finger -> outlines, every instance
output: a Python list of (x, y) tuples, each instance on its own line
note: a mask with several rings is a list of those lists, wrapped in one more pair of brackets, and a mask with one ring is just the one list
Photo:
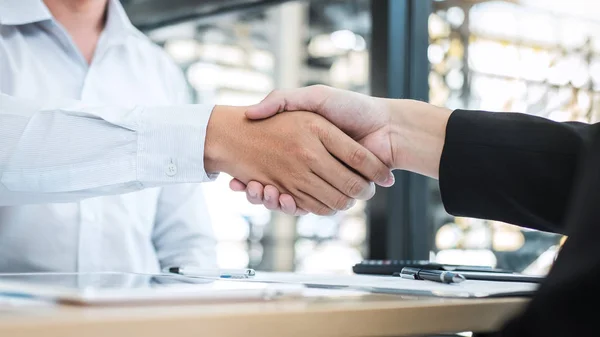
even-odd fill
[(296, 203), (294, 199), (291, 195), (287, 194), (281, 194), (280, 199), (280, 206), (282, 211), (287, 214), (295, 216), (301, 216), (306, 215), (309, 213), (305, 210), (297, 207)]
[[(349, 209), (353, 203), (353, 199), (344, 194), (314, 173), (302, 186), (301, 191), (315, 199), (319, 201), (319, 203), (334, 211), (341, 211)], [(319, 211), (318, 209), (304, 207), (300, 202), (297, 206), (301, 206), (308, 211), (321, 215), (327, 215), (327, 210), (323, 210)], [(298, 203), (299, 202), (303, 201), (297, 198)], [(325, 155), (331, 157), (328, 153)], [(335, 161), (333, 157), (331, 161)], [(314, 201), (310, 204), (314, 205)]]
[(297, 216), (303, 216), (309, 214), (309, 212), (301, 208), (298, 208), (295, 214)]
[(255, 181), (252, 181), (248, 183), (246, 191), (247, 199), (250, 203), (257, 205), (259, 205), (263, 204), (263, 189), (264, 191), (263, 185)]
[(280, 194), (279, 190), (275, 187), (271, 185), (267, 185), (266, 187), (265, 185), (264, 192), (263, 203), (266, 208), (270, 210), (279, 210), (279, 198)]
[(246, 189), (246, 185), (242, 182), (237, 179), (233, 178), (230, 182), (229, 185), (230, 189), (236, 192), (244, 192)]
[(285, 90), (277, 90), (273, 91), (262, 101), (259, 104), (249, 107), (246, 112), (246, 117), (250, 119), (262, 119), (270, 117), (280, 112), (289, 111), (305, 110), (321, 114), (325, 113), (319, 109), (326, 98), (329, 94), (331, 88), (321, 85), (316, 85), (297, 89)]
[(296, 203), (292, 196), (288, 194), (281, 194), (279, 198), (280, 207), (283, 212), (290, 215), (296, 215), (297, 211), (298, 211)]
[(356, 207), (357, 201), (358, 200), (353, 199), (351, 205), (347, 208), (349, 209), (353, 208), (355, 205)]
[[(320, 137), (327, 150), (338, 159), (359, 173), (368, 180), (376, 183), (381, 186), (388, 187), (394, 185), (394, 176), (388, 167), (378, 158), (368, 150), (333, 125), (325, 126)], [(354, 196), (351, 192), (352, 185), (345, 185), (340, 191), (350, 196)], [(365, 190), (365, 193), (372, 193), (367, 199), (371, 197), (375, 190)], [(364, 197), (369, 194), (361, 196)]]
[[(360, 175), (353, 171), (338, 160), (324, 149), (322, 157), (314, 161), (311, 168), (314, 173), (341, 193), (352, 199), (368, 200), (375, 194), (375, 186)], [(334, 209), (342, 210), (336, 207)], [(335, 206), (342, 206), (340, 204)]]
[(308, 213), (311, 213), (322, 216), (328, 216), (335, 215), (336, 211), (312, 196), (310, 193), (304, 192), (303, 190), (299, 190), (294, 193), (297, 205), (300, 209), (304, 210)]

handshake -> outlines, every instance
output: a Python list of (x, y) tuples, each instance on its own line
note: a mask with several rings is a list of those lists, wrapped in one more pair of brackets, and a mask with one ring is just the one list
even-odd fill
[(301, 215), (309, 212), (327, 216), (353, 206), (356, 199), (369, 200), (375, 193), (374, 183), (386, 187), (394, 185), (393, 169), (409, 170), (432, 177), (437, 178), (447, 122), (451, 111), (417, 101), (376, 98), (348, 91), (319, 85), (303, 88), (273, 92), (257, 105), (245, 108), (216, 106), (207, 128), (205, 151), (205, 168), (207, 172), (225, 172), (236, 178), (229, 185), (235, 191), (245, 191), (250, 202), (293, 215)]

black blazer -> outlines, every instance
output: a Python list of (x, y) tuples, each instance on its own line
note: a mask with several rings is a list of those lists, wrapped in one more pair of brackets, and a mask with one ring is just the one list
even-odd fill
[(506, 324), (500, 332), (488, 336), (523, 337), (551, 337), (600, 336), (600, 124), (560, 123), (528, 115), (513, 113), (495, 113), (457, 110), (451, 115), (447, 128), (446, 140), (440, 164), (440, 185), (443, 202), (448, 212), (454, 215), (492, 219), (537, 229), (565, 234), (568, 238), (548, 276), (523, 314)]

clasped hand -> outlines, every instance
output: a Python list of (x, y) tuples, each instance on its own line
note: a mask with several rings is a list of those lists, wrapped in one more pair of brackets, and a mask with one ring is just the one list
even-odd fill
[[(312, 171), (324, 181), (310, 183), (295, 190), (281, 188), (283, 181), (276, 184), (268, 183), (265, 176), (236, 175), (229, 185), (233, 191), (246, 191), (247, 199), (254, 204), (264, 204), (268, 209), (281, 211), (294, 215), (310, 212), (323, 215), (327, 205), (329, 210), (340, 210), (348, 199), (342, 197), (339, 192), (350, 198), (363, 197), (373, 197), (373, 184), (366, 194), (367, 179), (385, 187), (393, 185), (394, 181), (391, 171), (395, 160), (391, 138), (390, 115), (386, 101), (355, 93), (323, 86), (314, 86), (284, 91), (275, 91), (259, 104), (250, 108), (245, 112), (248, 118), (264, 122), (284, 116), (299, 119), (293, 131), (299, 133), (295, 149), (283, 148), (284, 153), (304, 158), (316, 165), (319, 169)], [(325, 148), (311, 150), (307, 134), (315, 136), (322, 141)], [(310, 119), (307, 113), (297, 114), (292, 112), (276, 115), (280, 112), (303, 110), (314, 112), (314, 116), (327, 118)], [(353, 168), (360, 176), (350, 171), (346, 166)], [(279, 150), (273, 149), (271, 153), (274, 157)], [(290, 172), (289, 177), (296, 177), (297, 173)], [(289, 169), (281, 167), (282, 173)], [(362, 194), (357, 194), (358, 190), (363, 190)], [(325, 150), (335, 157), (328, 156)], [(310, 126), (303, 124), (309, 122)]]
[[(370, 199), (374, 193), (374, 187), (371, 181), (388, 186), (393, 183), (393, 177), (388, 166), (376, 156), (324, 118), (311, 112), (296, 111), (260, 120), (250, 120), (245, 116), (246, 109), (234, 107), (216, 107), (212, 115), (207, 130), (205, 149), (205, 167), (208, 172), (225, 172), (236, 178), (235, 182), (244, 188), (249, 183), (253, 181), (261, 187), (255, 196), (249, 191), (251, 202), (258, 200), (271, 209), (279, 209), (281, 205), (281, 196), (285, 205), (291, 199), (294, 207), (286, 210), (292, 214), (300, 214), (310, 212), (320, 215), (328, 215), (340, 210), (345, 210), (353, 206), (355, 199)], [(265, 187), (267, 193), (263, 193), (262, 185)]]

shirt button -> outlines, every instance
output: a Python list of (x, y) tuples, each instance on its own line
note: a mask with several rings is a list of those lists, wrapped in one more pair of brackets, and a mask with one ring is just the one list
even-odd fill
[(172, 163), (168, 165), (166, 171), (167, 176), (173, 177), (174, 176), (177, 174), (177, 166), (174, 164)]

